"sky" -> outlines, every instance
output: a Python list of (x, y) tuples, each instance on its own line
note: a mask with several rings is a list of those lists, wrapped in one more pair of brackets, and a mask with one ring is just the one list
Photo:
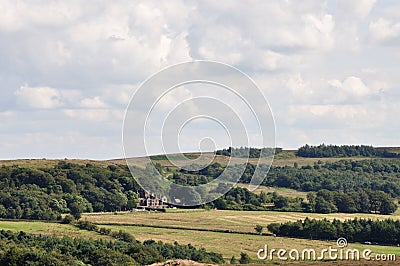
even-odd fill
[[(377, 146), (399, 146), (400, 115), (400, 2), (395, 0), (267, 1), (37, 1), (0, 0), (0, 159), (27, 158), (77, 158), (106, 159), (123, 157), (122, 128), (125, 111), (133, 94), (148, 77), (170, 65), (192, 60), (211, 60), (231, 65), (245, 73), (254, 80), (268, 101), (274, 117), (276, 128), (276, 146), (291, 149), (307, 144), (365, 144)], [(168, 96), (174, 100), (183, 95), (191, 97), (191, 89), (183, 88)], [(208, 127), (206, 122), (199, 137), (189, 133), (191, 138), (205, 137)], [(194, 149), (193, 143), (182, 141), (182, 150)], [(226, 143), (216, 141), (217, 148)]]

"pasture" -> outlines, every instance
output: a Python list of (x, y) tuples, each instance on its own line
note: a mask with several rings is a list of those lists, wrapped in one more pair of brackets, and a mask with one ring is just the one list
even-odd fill
[(392, 215), (364, 214), (357, 213), (353, 214), (341, 213), (324, 214), (293, 212), (261, 211), (241, 211), (219, 210), (199, 210), (194, 211), (188, 210), (181, 210), (163, 213), (154, 211), (132, 212), (109, 213), (99, 214), (87, 213), (82, 215), (82, 220), (87, 220), (95, 223), (102, 224), (144, 225), (155, 226), (187, 228), (206, 230), (228, 230), (236, 232), (255, 232), (254, 227), (258, 224), (265, 226), (271, 223), (278, 222), (294, 221), (308, 217), (318, 219), (327, 219), (332, 220), (336, 218), (341, 220), (358, 218), (383, 219), (391, 218), (394, 219), (400, 219), (400, 213), (396, 213)]
[[(200, 228), (205, 226), (209, 229), (214, 228), (209, 224), (202, 223), (200, 226), (193, 223), (191, 228), (188, 223), (187, 229), (160, 228), (147, 226), (125, 225), (128, 218), (133, 219), (141, 216), (150, 217), (156, 213), (147, 214), (142, 213), (139, 215), (121, 214), (117, 215), (111, 214), (96, 214), (97, 220), (102, 221), (111, 215), (116, 218), (114, 220), (115, 225), (98, 225), (101, 227), (109, 228), (114, 231), (122, 230), (132, 234), (138, 241), (152, 240), (173, 243), (176, 241), (181, 244), (190, 244), (198, 248), (202, 247), (209, 251), (220, 252), (228, 263), (232, 256), (239, 258), (241, 252), (246, 252), (251, 258), (253, 263), (267, 263), (271, 260), (263, 260), (261, 261), (257, 259), (257, 251), (267, 245), (269, 249), (296, 249), (300, 251), (311, 248), (315, 249), (318, 254), (322, 249), (331, 246), (336, 249), (336, 241), (329, 241), (311, 240), (250, 234), (242, 234), (223, 232), (200, 231), (192, 229)], [(113, 239), (94, 232), (77, 229), (75, 226), (56, 223), (35, 221), (0, 221), (0, 229), (15, 231), (23, 231), (35, 234), (65, 236), (91, 238), (95, 239), (100, 238)], [(400, 248), (392, 246), (367, 245), (358, 243), (350, 243), (347, 248), (354, 248), (361, 251), (367, 248), (374, 252), (395, 254), (400, 257)], [(186, 212), (158, 213), (158, 214), (170, 216), (172, 213), (178, 217), (211, 213), (211, 211), (190, 211)], [(237, 221), (241, 221), (242, 212), (234, 212)], [(244, 228), (238, 231), (245, 232), (247, 231), (252, 232), (251, 228), (245, 226)], [(275, 253), (274, 263), (278, 263)], [(230, 214), (224, 217), (232, 217), (232, 214)], [(86, 214), (84, 219), (89, 218)], [(224, 223), (219, 222), (220, 225)]]

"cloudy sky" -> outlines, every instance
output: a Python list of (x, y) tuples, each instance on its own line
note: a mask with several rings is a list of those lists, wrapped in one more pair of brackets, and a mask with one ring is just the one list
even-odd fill
[(399, 146), (400, 110), (400, 2), (395, 0), (277, 1), (127, 1), (38, 1), (0, 0), (0, 158), (86, 158), (101, 159), (122, 157), (122, 123), (126, 107), (132, 94), (147, 77), (169, 65), (192, 60), (213, 60), (230, 64), (245, 72), (256, 82), (268, 100), (275, 117), (277, 147), (295, 148), (306, 143), (369, 144), (376, 146)]

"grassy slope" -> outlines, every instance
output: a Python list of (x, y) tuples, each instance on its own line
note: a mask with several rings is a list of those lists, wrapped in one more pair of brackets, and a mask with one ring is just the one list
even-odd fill
[[(357, 217), (376, 219), (383, 219), (387, 218), (400, 219), (400, 210), (396, 213), (390, 216), (370, 214), (311, 214), (288, 212), (251, 212), (229, 211), (199, 211), (179, 210), (166, 213), (129, 213), (121, 215), (107, 214), (85, 214), (82, 219), (103, 223), (138, 224), (171, 226), (187, 228), (212, 229), (219, 229), (243, 232), (254, 232), (254, 225), (259, 224), (266, 225), (273, 222), (279, 222), (292, 221), (308, 217), (320, 219), (327, 218), (351, 219)], [(267, 243), (271, 248), (313, 248), (320, 249), (333, 243), (326, 241), (321, 241), (263, 236), (220, 233), (214, 232), (202, 232), (190, 230), (118, 225), (109, 225), (114, 230), (125, 230), (131, 233), (139, 240), (153, 239), (168, 242), (178, 241), (183, 244), (191, 243), (197, 247), (203, 247), (211, 251), (221, 252), (227, 260), (233, 255), (239, 258), (240, 252), (245, 251), (254, 259), (256, 258), (256, 251)], [(40, 222), (24, 222), (0, 221), (0, 229), (29, 232), (38, 234), (79, 236), (96, 238), (105, 237), (93, 232), (78, 229), (70, 225)], [(319, 161), (338, 161), (344, 158), (304, 158), (296, 157), (294, 151), (285, 151), (276, 156), (273, 165), (278, 166), (292, 166), (296, 161), (299, 166), (314, 164)], [(59, 160), (11, 160), (7, 161), (0, 161), (0, 165), (14, 165), (38, 167), (50, 167), (56, 165)], [(390, 247), (356, 244), (349, 245), (360, 249), (369, 248), (376, 252), (394, 253), (400, 255), (399, 247)], [(275, 191), (284, 196), (295, 196), (304, 197), (305, 193), (288, 189), (260, 187), (258, 191), (271, 192)], [(94, 163), (106, 166), (110, 164), (126, 164), (124, 159), (104, 161), (82, 160), (66, 160), (70, 162), (79, 164)], [(223, 165), (227, 163), (227, 157), (217, 156), (215, 161)], [(164, 166), (170, 166), (170, 163), (162, 158), (158, 158), (157, 162)], [(147, 159), (140, 158), (135, 161), (138, 165), (145, 165)], [(235, 158), (233, 163), (244, 163), (243, 159)], [(354, 160), (362, 160), (366, 157), (358, 158), (348, 158)], [(252, 158), (250, 162), (256, 162)], [(246, 186), (244, 183), (238, 186)]]
[[(345, 159), (354, 160), (364, 160), (369, 158), (367, 157), (334, 158), (306, 158), (295, 156), (296, 150), (285, 150), (274, 157), (273, 164), (275, 166), (293, 166), (295, 162), (300, 166), (311, 165), (319, 161), (326, 162), (333, 162)], [(18, 160), (0, 160), (0, 165), (14, 165), (38, 167), (52, 167), (62, 160), (46, 159), (20, 159)], [(106, 166), (110, 164), (126, 164), (125, 159), (115, 159), (102, 161), (100, 160), (72, 159), (64, 159), (61, 161), (65, 161), (83, 165), (87, 163), (91, 163)], [(159, 163), (163, 166), (166, 166), (174, 168), (175, 166), (168, 161), (165, 155), (161, 155), (157, 156), (152, 156), (154, 163)], [(138, 157), (140, 158), (129, 159), (130, 162), (143, 167), (148, 162), (148, 158), (144, 157)], [(218, 155), (216, 155), (213, 161), (225, 166), (229, 161), (229, 157)], [(241, 158), (231, 158), (231, 163), (236, 164), (245, 163), (247, 159)], [(197, 153), (184, 153), (188, 158), (195, 160), (200, 155)], [(209, 159), (213, 157), (213, 153), (205, 153), (204, 157), (204, 161), (209, 162)], [(400, 148), (392, 147), (390, 151), (400, 153)], [(258, 163), (258, 159), (250, 158), (249, 163)], [(271, 160), (263, 158), (259, 161), (262, 163), (267, 163)], [(178, 156), (172, 155), (172, 160)], [(179, 165), (179, 160), (177, 162)]]
[[(273, 248), (277, 249), (282, 248), (289, 250), (293, 248), (300, 250), (307, 248), (314, 248), (318, 251), (331, 245), (335, 249), (336, 243), (332, 241), (326, 241), (299, 239), (279, 237), (252, 235), (233, 234), (212, 232), (200, 232), (196, 231), (146, 227), (128, 226), (104, 226), (116, 230), (122, 229), (134, 235), (138, 240), (142, 241), (148, 239), (170, 243), (177, 242), (183, 244), (191, 244), (197, 247), (202, 247), (210, 251), (214, 251), (223, 254), (224, 259), (228, 261), (232, 256), (239, 257), (241, 252), (246, 252), (253, 260), (257, 260), (257, 251), (262, 248), (267, 244), (269, 248)], [(395, 254), (400, 257), (400, 249), (397, 247), (386, 247), (371, 245), (367, 245), (356, 243), (350, 243), (348, 247), (362, 250), (369, 248), (374, 252)]]
[[(255, 190), (252, 192), (259, 194), (262, 192), (268, 193), (272, 193), (275, 192), (279, 195), (286, 197), (291, 197), (295, 198), (297, 197), (301, 198), (306, 199), (307, 195), (307, 192), (299, 191), (292, 189), (287, 188), (275, 187), (260, 186)], [(238, 183), (236, 186), (244, 188), (249, 188), (249, 184)]]
[(254, 232), (255, 225), (259, 224), (265, 226), (274, 222), (279, 222), (294, 221), (308, 217), (318, 219), (326, 218), (331, 220), (335, 218), (340, 220), (359, 218), (384, 219), (390, 218), (393, 219), (400, 219), (400, 213), (389, 215), (367, 214), (347, 214), (343, 213), (323, 214), (310, 213), (290, 212), (262, 211), (240, 211), (219, 210), (185, 211), (161, 213), (153, 212), (120, 213), (118, 216), (111, 213), (97, 214), (83, 214), (82, 219), (98, 223), (110, 223), (131, 224), (155, 226), (159, 225), (166, 226), (186, 228), (229, 230), (241, 232)]
[[(186, 244), (190, 243), (197, 247), (203, 247), (207, 249), (222, 253), (225, 259), (229, 259), (232, 255), (238, 257), (241, 251), (247, 252), (255, 261), (257, 250), (268, 244), (270, 248), (283, 248), (288, 249), (295, 248), (299, 249), (312, 248), (319, 250), (326, 248), (331, 244), (335, 248), (335, 243), (328, 241), (323, 241), (277, 237), (214, 232), (208, 232), (191, 230), (168, 228), (157, 228), (157, 226), (168, 227), (178, 227), (190, 229), (204, 229), (229, 230), (241, 232), (254, 232), (254, 228), (256, 224), (266, 225), (272, 222), (276, 222), (293, 221), (307, 217), (319, 219), (328, 218), (351, 219), (355, 217), (361, 217), (375, 219), (383, 219), (389, 217), (393, 219), (400, 219), (399, 213), (390, 216), (361, 214), (309, 214), (289, 212), (285, 213), (281, 212), (217, 211), (213, 210), (207, 211), (203, 210), (178, 210), (171, 212), (163, 213), (149, 212), (127, 213), (121, 213), (117, 215), (109, 213), (101, 214), (85, 214), (82, 218), (93, 222), (106, 224), (111, 223), (115, 225), (100, 225), (116, 230), (122, 229), (134, 235), (137, 239), (142, 241), (148, 239), (159, 240), (170, 243), (177, 241), (182, 244)], [(393, 253), (400, 257), (400, 248), (391, 246), (366, 245), (358, 243), (351, 243), (348, 248), (356, 248), (360, 250), (367, 248), (371, 249), (375, 253)], [(133, 226), (137, 224), (149, 225), (149, 227), (145, 226)]]
[(9, 230), (17, 232), (22, 231), (35, 234), (48, 235), (65, 236), (78, 237), (93, 238), (97, 238), (112, 239), (107, 236), (100, 235), (94, 232), (84, 230), (80, 230), (72, 225), (55, 223), (48, 222), (32, 221), (10, 221), (0, 220), (0, 230)]
[[(246, 252), (253, 260), (257, 260), (257, 253), (258, 249), (263, 248), (266, 243), (269, 248), (273, 248), (277, 249), (282, 248), (289, 250), (293, 248), (300, 250), (307, 248), (315, 248), (317, 252), (324, 248), (328, 248), (328, 246), (336, 247), (335, 242), (329, 241), (310, 240), (289, 238), (266, 236), (211, 232), (202, 232), (190, 230), (144, 227), (140, 226), (120, 226), (115, 225), (111, 226), (103, 226), (111, 229), (115, 231), (123, 230), (132, 234), (137, 239), (141, 241), (151, 239), (171, 243), (177, 241), (182, 244), (191, 244), (198, 248), (202, 247), (210, 251), (222, 253), (227, 262), (233, 256), (238, 258), (241, 252)], [(65, 235), (74, 237), (77, 236), (96, 238), (107, 238), (96, 233), (83, 230), (79, 230), (72, 226), (53, 223), (39, 222), (21, 222), (0, 221), (0, 229), (16, 231), (27, 231), (25, 232), (47, 235), (56, 235), (61, 236)], [(394, 247), (367, 245), (356, 243), (350, 243), (348, 247), (362, 250), (368, 248), (374, 252), (385, 253), (391, 253), (400, 256), (400, 248)], [(118, 218), (122, 218), (124, 215), (114, 215)]]

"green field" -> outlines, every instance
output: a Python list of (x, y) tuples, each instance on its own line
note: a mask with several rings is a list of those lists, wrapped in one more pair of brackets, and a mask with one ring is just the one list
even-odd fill
[[(262, 248), (267, 244), (269, 248), (273, 248), (278, 249), (282, 248), (288, 250), (295, 248), (299, 250), (310, 248), (314, 248), (317, 252), (332, 245), (333, 248), (337, 247), (335, 241), (327, 241), (311, 240), (290, 238), (267, 236), (235, 234), (231, 233), (203, 232), (188, 230), (157, 228), (133, 226), (104, 226), (113, 230), (122, 229), (134, 235), (136, 239), (141, 241), (149, 239), (158, 240), (169, 243), (177, 242), (183, 244), (191, 244), (196, 247), (202, 247), (210, 251), (214, 251), (223, 254), (224, 259), (228, 261), (232, 256), (239, 257), (241, 252), (246, 252), (253, 260), (257, 260), (257, 251)], [(355, 248), (359, 250), (370, 249), (375, 253), (390, 253), (400, 256), (400, 248), (394, 247), (370, 245), (366, 245), (357, 243), (350, 243), (347, 248)]]
[(237, 232), (255, 232), (254, 227), (258, 224), (266, 226), (271, 223), (278, 222), (294, 221), (308, 217), (318, 219), (326, 218), (332, 220), (335, 218), (341, 220), (359, 218), (384, 219), (390, 218), (395, 219), (400, 219), (400, 213), (389, 215), (367, 214), (352, 214), (342, 213), (322, 214), (312, 213), (290, 212), (264, 211), (240, 211), (218, 210), (209, 210), (187, 211), (182, 211), (162, 213), (160, 212), (146, 212), (120, 213), (116, 215), (112, 213), (96, 214), (83, 214), (82, 219), (101, 224), (118, 224), (158, 226), (164, 226), (184, 228), (223, 230), (229, 230)]
[[(352, 219), (356, 217), (376, 219), (400, 219), (399, 213), (388, 216), (371, 214), (345, 214), (341, 213), (329, 214), (319, 214), (290, 212), (260, 211), (190, 210), (178, 210), (166, 213), (148, 212), (119, 213), (118, 215), (110, 213), (100, 214), (85, 214), (82, 219), (94, 222), (115, 230), (123, 229), (132, 234), (139, 240), (153, 239), (172, 243), (176, 241), (183, 244), (190, 243), (197, 247), (202, 247), (222, 253), (227, 260), (232, 256), (237, 256), (243, 251), (248, 253), (252, 259), (256, 259), (256, 252), (266, 244), (274, 248), (296, 249), (313, 248), (319, 250), (335, 244), (329, 241), (324, 241), (265, 236), (217, 232), (196, 231), (192, 229), (205, 230), (229, 230), (233, 232), (241, 232), (254, 233), (255, 224), (267, 225), (273, 222), (293, 221), (307, 217), (319, 219)], [(400, 248), (392, 246), (366, 245), (358, 243), (351, 243), (348, 247), (362, 250), (369, 247), (374, 253), (393, 253), (400, 257)]]
[[(309, 248), (313, 248), (318, 252), (322, 249), (331, 246), (335, 248), (337, 244), (333, 241), (327, 241), (311, 240), (269, 236), (216, 232), (209, 232), (193, 230), (161, 228), (142, 226), (116, 225), (100, 225), (115, 231), (123, 230), (133, 235), (137, 240), (142, 241), (150, 239), (169, 243), (173, 243), (176, 241), (181, 244), (191, 244), (196, 247), (202, 247), (210, 251), (221, 253), (227, 261), (234, 255), (237, 259), (241, 252), (247, 252), (254, 262), (264, 263), (269, 261), (261, 261), (257, 260), (257, 251), (267, 245), (269, 249), (273, 248), (278, 249), (282, 248), (287, 250), (294, 249), (302, 250)], [(22, 231), (37, 234), (92, 238), (104, 238), (111, 239), (110, 237), (104, 236), (97, 233), (84, 230), (80, 230), (73, 226), (64, 224), (34, 221), (30, 222), (22, 221), (0, 221), (0, 229), (15, 231)], [(400, 256), (400, 248), (391, 246), (386, 246), (368, 245), (357, 243), (350, 243), (348, 248), (355, 248), (359, 250), (370, 249), (375, 253), (388, 253)], [(210, 212), (206, 211), (200, 212), (187, 211), (189, 212), (163, 213), (157, 213), (163, 215), (175, 214), (178, 217), (201, 214), (204, 216)], [(137, 215), (132, 215), (126, 214), (113, 216), (122, 223), (126, 221), (127, 217), (132, 218), (142, 216), (150, 217), (155, 214), (143, 214)], [(109, 217), (110, 214), (98, 214), (97, 217)], [(236, 217), (241, 217), (244, 212), (236, 212)], [(247, 230), (252, 228), (244, 227), (243, 231)], [(186, 228), (199, 228), (196, 226)], [(210, 225), (205, 228), (212, 229)]]

